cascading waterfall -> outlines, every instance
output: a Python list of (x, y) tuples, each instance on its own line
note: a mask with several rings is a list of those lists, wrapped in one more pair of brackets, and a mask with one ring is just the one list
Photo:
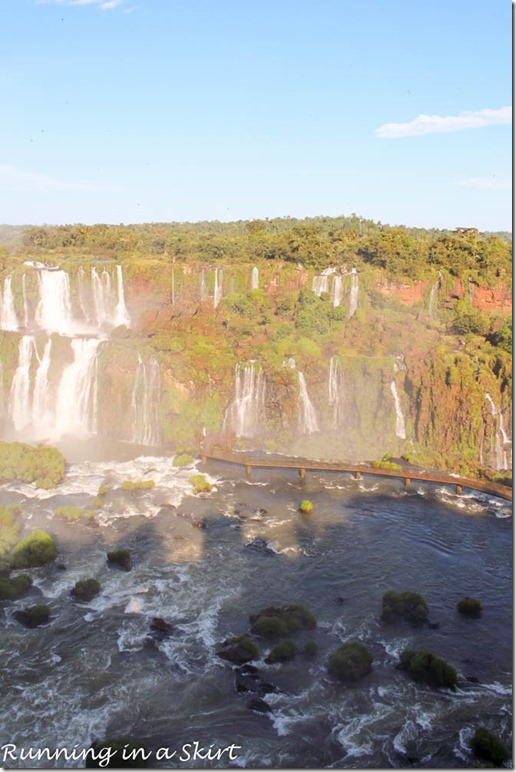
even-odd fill
[(222, 288), (223, 272), (221, 268), (216, 268), (215, 271), (214, 288), (213, 307), (217, 308), (219, 304), (222, 297)]
[(117, 291), (118, 297), (115, 312), (114, 326), (117, 327), (123, 325), (129, 328), (130, 326), (130, 319), (125, 300), (125, 294), (123, 280), (122, 268), (121, 264), (116, 266), (117, 278)]
[(15, 308), (14, 297), (12, 286), (12, 276), (5, 277), (3, 292), (0, 319), (0, 329), (8, 331), (17, 331), (19, 328), (19, 324)]
[(18, 366), (14, 374), (11, 386), (10, 397), (10, 416), (13, 424), (16, 430), (20, 431), (31, 424), (32, 419), (31, 400), (30, 396), (31, 390), (31, 368), (33, 353), (37, 354), (34, 337), (30, 335), (24, 335), (20, 340)]
[(341, 368), (340, 361), (334, 355), (330, 360), (330, 365), (328, 385), (328, 398), (329, 404), (333, 409), (333, 428), (336, 429), (344, 423), (345, 416), (344, 411), (344, 393), (343, 374)]
[(496, 470), (503, 470), (508, 468), (508, 461), (507, 454), (503, 445), (510, 442), (503, 423), (503, 417), (501, 411), (497, 409), (491, 396), (488, 392), (484, 394), (490, 405), (491, 413), (497, 426), (494, 442), (493, 455), (495, 459), (495, 466)]
[(152, 356), (146, 364), (138, 353), (138, 360), (131, 401), (133, 430), (132, 431), (132, 441), (137, 444), (152, 446), (160, 445), (159, 410), (160, 395), (161, 391), (159, 362)]
[(95, 434), (97, 430), (98, 355), (101, 340), (97, 338), (73, 338), (71, 342), (74, 360), (64, 371), (58, 388), (56, 410), (56, 426), (59, 436), (69, 435), (82, 436)]
[(50, 428), (53, 424), (52, 403), (52, 395), (49, 386), (49, 370), (51, 362), (51, 356), (52, 340), (50, 337), (47, 341), (35, 376), (32, 415), (32, 424), (34, 429), (37, 434), (44, 432)]
[(329, 275), (321, 274), (313, 277), (312, 284), (312, 289), (315, 294), (320, 297), (323, 292), (328, 294), (329, 288)]
[(258, 431), (265, 403), (266, 381), (262, 368), (256, 369), (254, 360), (245, 364), (241, 363), (235, 366), (235, 398), (228, 408), (224, 420), (224, 430), (232, 429), (238, 437), (255, 437)]
[(348, 315), (348, 319), (351, 319), (355, 313), (358, 307), (359, 284), (359, 280), (357, 272), (353, 266), (351, 273), (351, 287), (349, 301)]
[(22, 277), (22, 285), (23, 307), (24, 318), (23, 325), (26, 329), (29, 325), (29, 315), (27, 295), (26, 282), (26, 274), (24, 273)]
[(305, 379), (303, 373), (298, 370), (299, 386), (299, 426), (302, 434), (312, 434), (320, 431), (315, 410), (313, 405), (309, 397)]
[(259, 273), (258, 269), (255, 265), (252, 269), (251, 276), (251, 290), (254, 290), (259, 288)]
[(48, 332), (56, 332), (68, 336), (73, 336), (78, 328), (73, 319), (69, 276), (64, 270), (39, 270), (37, 274), (40, 298), (35, 315), (36, 323), (39, 328)]
[(207, 286), (205, 269), (204, 268), (201, 270), (200, 287), (200, 300), (205, 302), (208, 298), (208, 291)]
[(396, 436), (401, 439), (406, 439), (405, 423), (400, 401), (398, 394), (395, 380), (393, 379), (390, 386), (391, 391), (394, 401), (395, 408), (396, 414)]
[(431, 289), (429, 300), (428, 313), (431, 318), (434, 318), (436, 310), (438, 293), (440, 288), (442, 277), (441, 271), (439, 272), (438, 277)]
[(342, 286), (342, 276), (336, 274), (333, 278), (332, 286), (330, 296), (333, 306), (337, 307), (341, 304), (342, 298), (343, 287)]

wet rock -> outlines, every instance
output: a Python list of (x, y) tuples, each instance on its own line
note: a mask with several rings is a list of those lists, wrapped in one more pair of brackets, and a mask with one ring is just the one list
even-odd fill
[(90, 602), (101, 590), (101, 584), (96, 580), (92, 578), (89, 579), (79, 580), (70, 592), (71, 595), (74, 599), (86, 602)]
[(258, 697), (253, 697), (248, 700), (246, 704), (247, 708), (256, 712), (263, 714), (267, 714), (272, 712), (272, 708), (262, 699)]
[(14, 618), (21, 624), (29, 628), (34, 628), (49, 622), (50, 616), (50, 610), (48, 606), (44, 605), (37, 605), (22, 610), (18, 610), (13, 613)]
[(222, 646), (216, 651), (217, 656), (234, 664), (238, 665), (242, 665), (259, 658), (259, 649), (248, 636), (242, 636), (229, 639), (223, 642)]
[(257, 538), (252, 541), (244, 545), (246, 549), (268, 556), (275, 556), (276, 554), (274, 550), (270, 547), (267, 541), (261, 538)]
[(107, 553), (107, 560), (109, 565), (118, 568), (128, 571), (131, 570), (131, 556), (129, 550), (119, 549)]
[(62, 563), (58, 563), (57, 565), (56, 563), (56, 569), (63, 571), (67, 569), (66, 565)]
[(235, 681), (235, 688), (237, 692), (250, 692), (261, 697), (277, 691), (275, 686), (262, 680), (260, 675), (258, 669), (253, 666), (244, 665), (234, 671)]
[(435, 630), (436, 629), (440, 629), (441, 625), (437, 622), (431, 623), (429, 621), (428, 625), (429, 629)]
[(158, 640), (161, 640), (168, 637), (174, 633), (174, 629), (173, 625), (167, 622), (162, 618), (158, 617), (154, 617), (151, 621), (150, 626), (151, 636)]
[(466, 678), (465, 680), (471, 683), (476, 684), (480, 684), (480, 680), (477, 677), (473, 676), (466, 676)]

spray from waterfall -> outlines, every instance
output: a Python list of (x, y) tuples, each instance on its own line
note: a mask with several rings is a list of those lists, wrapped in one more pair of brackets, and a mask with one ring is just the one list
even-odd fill
[(56, 427), (58, 435), (88, 436), (96, 433), (97, 429), (98, 369), (98, 355), (101, 342), (98, 338), (74, 338), (70, 341), (74, 357), (73, 362), (67, 366), (62, 375), (57, 394), (56, 415)]
[(253, 437), (258, 434), (265, 404), (266, 384), (265, 375), (261, 367), (256, 368), (254, 360), (249, 362), (237, 364), (235, 368), (235, 398), (226, 411), (224, 419), (224, 431), (233, 430), (238, 437)]
[(406, 435), (404, 415), (403, 414), (400, 401), (397, 390), (395, 380), (393, 379), (390, 386), (391, 391), (394, 401), (396, 416), (396, 436), (401, 439), (406, 439)]
[(139, 353), (131, 400), (132, 416), (132, 441), (137, 444), (152, 446), (158, 446), (160, 442), (159, 409), (161, 393), (160, 371), (159, 364), (155, 357), (151, 357), (145, 364)]
[(336, 429), (344, 423), (345, 416), (344, 411), (344, 388), (343, 375), (340, 362), (338, 358), (334, 356), (330, 360), (330, 364), (328, 386), (328, 400), (329, 404), (333, 409), (333, 428)]
[(12, 286), (12, 277), (10, 276), (5, 278), (2, 298), (0, 320), (0, 329), (8, 331), (17, 331), (19, 328), (19, 324), (15, 308), (14, 297)]

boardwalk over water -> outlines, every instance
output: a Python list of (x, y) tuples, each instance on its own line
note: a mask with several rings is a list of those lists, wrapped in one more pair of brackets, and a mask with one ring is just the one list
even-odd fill
[(200, 452), (202, 464), (210, 460), (224, 462), (245, 467), (246, 475), (250, 478), (253, 468), (297, 469), (301, 478), (305, 478), (306, 470), (351, 473), (355, 479), (360, 479), (362, 475), (371, 475), (392, 478), (403, 479), (405, 487), (409, 487), (412, 481), (433, 483), (453, 486), (457, 494), (461, 494), (464, 488), (484, 493), (507, 500), (512, 501), (512, 489), (499, 484), (470, 479), (435, 471), (420, 470), (411, 466), (403, 467), (401, 471), (378, 468), (362, 463), (353, 465), (345, 462), (308, 459), (304, 458), (272, 455), (260, 455), (216, 447), (210, 447), (208, 442), (204, 449), (201, 445)]

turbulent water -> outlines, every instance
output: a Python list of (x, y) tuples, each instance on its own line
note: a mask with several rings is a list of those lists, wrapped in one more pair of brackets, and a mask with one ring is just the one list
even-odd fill
[[(213, 463), (205, 468), (216, 489), (201, 497), (193, 497), (188, 479), (194, 468), (174, 469), (169, 458), (145, 456), (124, 461), (89, 461), (70, 465), (65, 482), (54, 491), (37, 491), (30, 485), (14, 484), (2, 487), (2, 503), (20, 502), (28, 531), (40, 526), (54, 534), (60, 550), (56, 564), (34, 570), (34, 587), (26, 598), (4, 605), (1, 639), (3, 725), (0, 740), (18, 747), (86, 749), (95, 738), (129, 735), (146, 741), (153, 752), (162, 747), (179, 750), (189, 742), (216, 749), (239, 745), (235, 766), (285, 768), (465, 767), (475, 765), (467, 744), (476, 726), (485, 725), (509, 741), (511, 713), (511, 522), (509, 505), (480, 494), (457, 496), (449, 490), (427, 485), (405, 490), (399, 481), (353, 480), (348, 475), (309, 473), (303, 482), (295, 472), (255, 471), (248, 482), (239, 469)], [(264, 698), (272, 712), (263, 715), (248, 708), (250, 695), (236, 692), (232, 667), (215, 655), (220, 641), (249, 630), (249, 615), (268, 605), (301, 602), (315, 614), (318, 652), (312, 660), (299, 653), (290, 664), (258, 665), (263, 678), (278, 689)], [(461, 683), (455, 692), (417, 685), (396, 668), (399, 652), (408, 645), (427, 649), (446, 659), (458, 669)], [(389, 589), (420, 591), (427, 600), (434, 629), (383, 625), (378, 621), (382, 594)], [(330, 653), (346, 640), (362, 640), (373, 651), (373, 672), (351, 688), (330, 680), (325, 669)], [(71, 504), (90, 508), (101, 484), (113, 485), (97, 515), (97, 527), (62, 522), (52, 515), (56, 505)], [(52, 610), (51, 624), (33, 631), (14, 621), (13, 610), (38, 602), (46, 602)], [(74, 602), (68, 593), (78, 579), (93, 576), (101, 582), (103, 592), (89, 604)], [(466, 594), (479, 598), (485, 607), (481, 619), (469, 620), (457, 615), (454, 604)], [(105, 551), (119, 547), (131, 549), (133, 566), (130, 573), (107, 568)], [(174, 625), (169, 638), (149, 643), (150, 621), (157, 615)], [(152, 766), (227, 767), (226, 761), (153, 761)], [(154, 489), (130, 493), (119, 488), (123, 479), (155, 480)], [(298, 503), (306, 497), (314, 503), (312, 515), (298, 513)], [(53, 766), (43, 762), (3, 762), (3, 767)], [(307, 636), (299, 633), (300, 649)]]

